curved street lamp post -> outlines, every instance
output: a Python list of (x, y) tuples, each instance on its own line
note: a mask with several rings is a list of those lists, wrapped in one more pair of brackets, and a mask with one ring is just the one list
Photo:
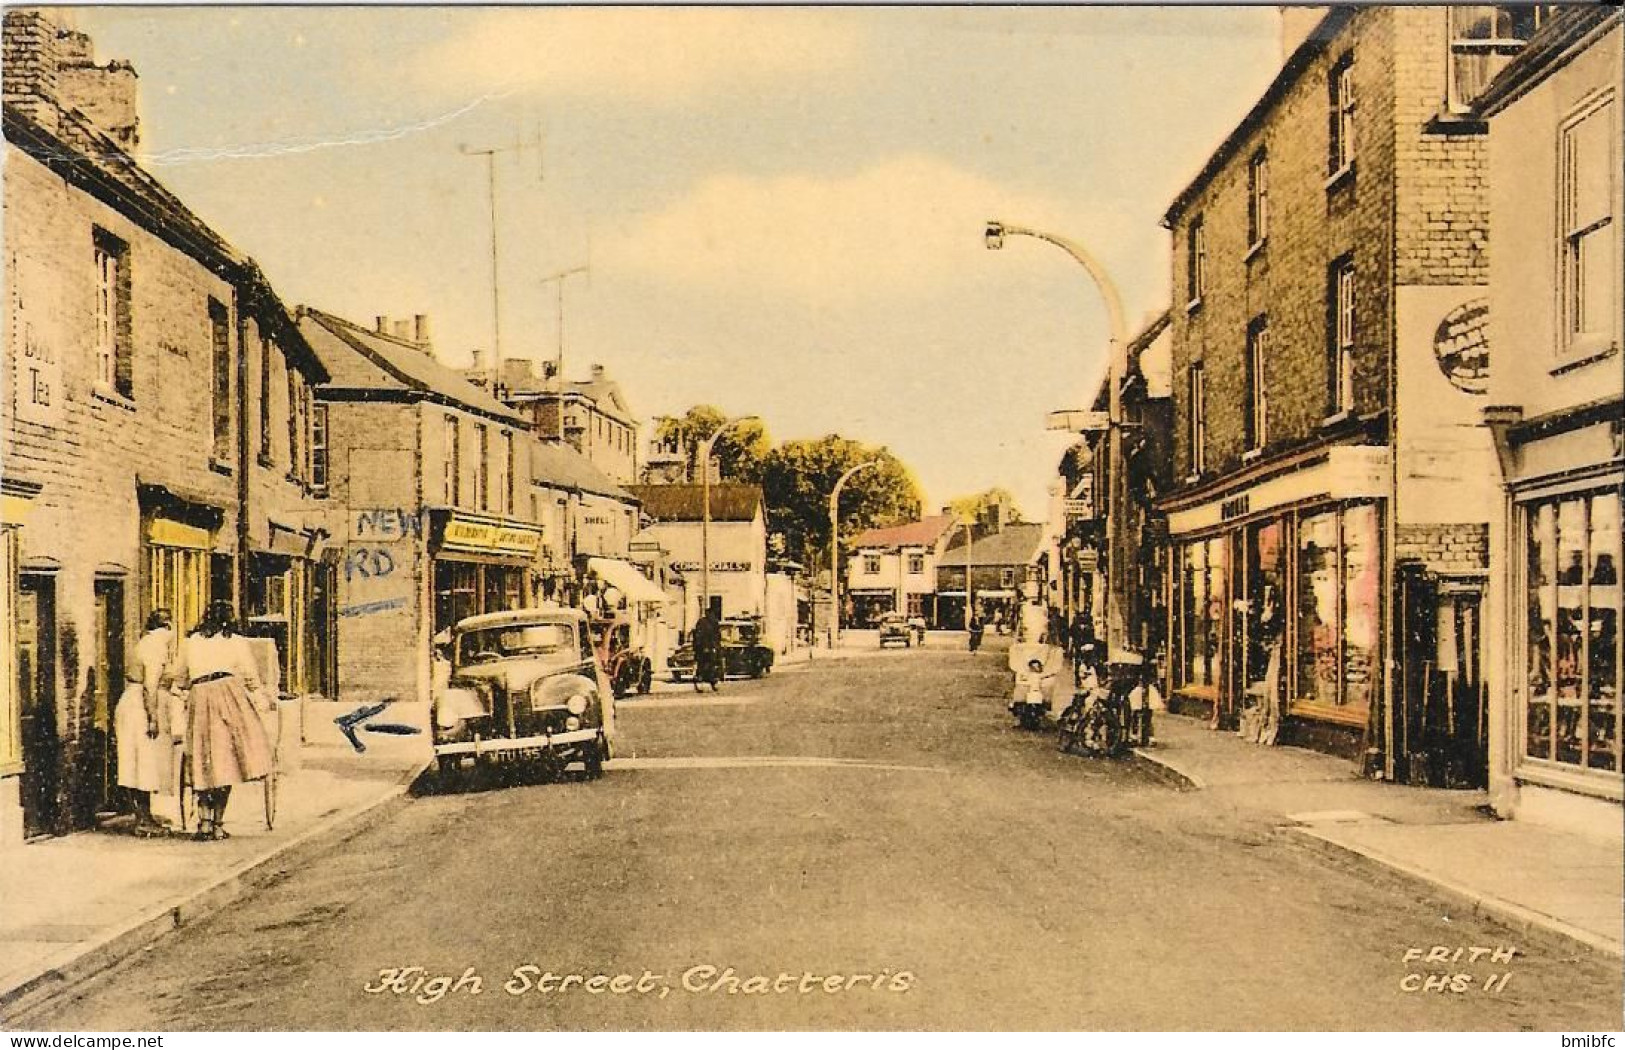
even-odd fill
[[(1080, 244), (1068, 238), (994, 220), (987, 223), (984, 236), (987, 250), (1001, 250), (1006, 237), (1026, 236), (1047, 242), (1060, 248), (1085, 268), (1105, 301), (1110, 331), (1110, 342), (1106, 378), (1108, 389), (1107, 429), (1108, 433), (1107, 490), (1104, 496), (1108, 579), (1106, 599), (1106, 647), (1121, 646), (1126, 639), (1126, 622), (1121, 605), (1120, 577), (1124, 571), (1123, 559), (1115, 548), (1116, 514), (1121, 510), (1120, 495), (1123, 491), (1122, 464), (1122, 445), (1123, 417), (1121, 390), (1127, 371), (1127, 349), (1129, 340), (1121, 298), (1113, 281), (1103, 266)], [(1074, 429), (1067, 421), (1068, 412), (1053, 413), (1050, 429)]]
[(831, 538), (831, 602), (833, 618), (833, 631), (831, 637), (831, 649), (838, 644), (841, 628), (841, 613), (838, 568), (838, 506), (839, 494), (849, 479), (861, 470), (879, 465), (880, 460), (870, 460), (852, 467), (840, 476), (832, 490), (829, 499), (829, 511)]
[(728, 429), (742, 423), (759, 420), (758, 416), (748, 415), (730, 419), (724, 422), (703, 441), (700, 451), (699, 462), (702, 474), (702, 542), (701, 565), (702, 586), (700, 614), (704, 615), (709, 607), (710, 590), (709, 531), (711, 518), (710, 505), (710, 459), (715, 441)]

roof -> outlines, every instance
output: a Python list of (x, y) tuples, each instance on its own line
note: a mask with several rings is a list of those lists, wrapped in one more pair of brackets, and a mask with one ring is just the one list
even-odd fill
[(277, 337), (285, 352), (317, 383), (327, 380), (325, 369), (300, 336), (293, 319), (254, 260), (228, 243), (153, 176), (146, 172), (122, 146), (78, 112), (52, 106), (56, 127), (50, 129), (9, 100), (3, 107), (3, 134), (6, 141), (51, 171), (70, 186), (97, 198), (149, 233), (192, 258), (216, 276), (241, 288), (245, 307)]
[(1625, 9), (1598, 3), (1558, 7), (1552, 16), (1533, 34), (1523, 49), (1497, 75), (1475, 101), (1474, 114), (1482, 118), (1493, 116), (1542, 81), (1571, 57), (1573, 52), (1591, 44), (1594, 32), (1604, 32), (1625, 21)]
[(333, 378), (320, 392), (325, 399), (342, 399), (342, 394), (357, 394), (373, 400), (378, 392), (392, 392), (406, 399), (421, 399), (464, 409), (503, 422), (524, 426), (525, 420), (484, 391), (439, 362), (417, 344), (379, 333), (313, 307), (299, 308), (299, 328)]
[(939, 515), (898, 526), (870, 529), (859, 534), (851, 541), (852, 545), (859, 548), (892, 547), (930, 547), (939, 542), (943, 535), (956, 526), (957, 520), (951, 515)]
[[(1031, 562), (1039, 550), (1045, 527), (1042, 523), (1007, 524), (1001, 531), (983, 536), (975, 536), (971, 545), (970, 562), (977, 566), (996, 566), (1025, 565)], [(938, 560), (938, 568), (966, 565), (966, 544), (962, 541), (949, 548)]]
[(632, 503), (638, 499), (617, 483), (575, 448), (563, 442), (544, 440), (532, 448), (532, 480), (535, 484), (562, 489), (576, 490)]
[[(673, 484), (669, 485), (628, 485), (628, 491), (643, 504), (645, 514), (657, 522), (669, 521), (696, 522), (703, 518), (702, 484)], [(764, 498), (759, 486), (738, 483), (723, 482), (710, 485), (710, 520), (726, 522), (746, 522), (754, 520)]]
[(597, 371), (589, 380), (568, 382), (567, 386), (570, 391), (592, 400), (599, 412), (633, 426), (638, 423), (629, 406), (618, 382)]
[(1325, 50), (1333, 38), (1360, 10), (1352, 6), (1333, 6), (1287, 60), (1260, 98), (1211, 155), (1193, 180), (1178, 194), (1165, 213), (1161, 224), (1170, 228), (1212, 179), (1249, 140), (1258, 133), (1267, 114), (1295, 83), (1311, 61)]
[(474, 615), (458, 621), (454, 626), (453, 630), (463, 631), (540, 622), (555, 622), (566, 620), (579, 624), (585, 621), (585, 614), (579, 609), (549, 603), (540, 606)]

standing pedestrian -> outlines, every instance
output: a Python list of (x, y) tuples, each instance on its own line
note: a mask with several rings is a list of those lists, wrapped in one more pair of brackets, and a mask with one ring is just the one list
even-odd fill
[(702, 681), (708, 682), (715, 693), (723, 676), (720, 623), (707, 608), (696, 622), (691, 632), (691, 639), (695, 660), (694, 689), (699, 692)]
[(250, 695), (260, 689), (258, 670), (247, 639), (239, 632), (229, 602), (213, 602), (197, 628), (184, 640), (176, 673), (189, 683), (189, 712), (186, 749), (192, 785), (198, 796), (199, 828), (195, 837), (201, 841), (226, 839), (224, 815), (233, 785), (264, 778), (271, 772), (272, 754), (265, 730)]
[(170, 682), (174, 634), (169, 610), (160, 608), (149, 614), (143, 634), (126, 669), (127, 685), (115, 709), (118, 782), (130, 795), (135, 815), (133, 833), (144, 838), (164, 834), (167, 828), (152, 813), (152, 794), (172, 795), (175, 790), (174, 744), (179, 726), (171, 725), (171, 706), (166, 689)]

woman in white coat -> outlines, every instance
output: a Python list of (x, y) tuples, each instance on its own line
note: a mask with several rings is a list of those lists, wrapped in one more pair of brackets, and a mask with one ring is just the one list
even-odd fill
[(170, 680), (174, 636), (169, 609), (156, 609), (147, 617), (145, 633), (135, 646), (133, 657), (126, 669), (127, 684), (115, 710), (118, 783), (130, 793), (135, 811), (134, 834), (144, 837), (160, 835), (167, 829), (152, 815), (152, 793), (171, 795), (175, 790), (174, 744), (181, 727), (171, 724), (171, 707), (167, 690)]

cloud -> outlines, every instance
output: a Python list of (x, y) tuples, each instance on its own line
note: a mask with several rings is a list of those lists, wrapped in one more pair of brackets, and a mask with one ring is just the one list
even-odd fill
[(982, 236), (985, 221), (995, 217), (1058, 230), (1089, 230), (1092, 244), (1118, 232), (1115, 217), (1104, 207), (1092, 221), (1042, 195), (1014, 193), (990, 180), (928, 156), (894, 157), (842, 177), (795, 175), (761, 177), (730, 174), (711, 177), (665, 209), (612, 232), (602, 249), (605, 262), (662, 283), (734, 294), (754, 292), (817, 304), (935, 295), (964, 282), (986, 283), (991, 276)]
[(480, 92), (525, 91), (628, 98), (648, 102), (673, 102), (714, 91), (748, 89), (779, 79), (797, 79), (842, 68), (855, 56), (860, 43), (856, 28), (835, 13), (797, 9), (599, 7), (552, 9), (502, 9), (482, 13), (463, 29), (433, 47), (416, 68), (420, 81), (432, 89)]

